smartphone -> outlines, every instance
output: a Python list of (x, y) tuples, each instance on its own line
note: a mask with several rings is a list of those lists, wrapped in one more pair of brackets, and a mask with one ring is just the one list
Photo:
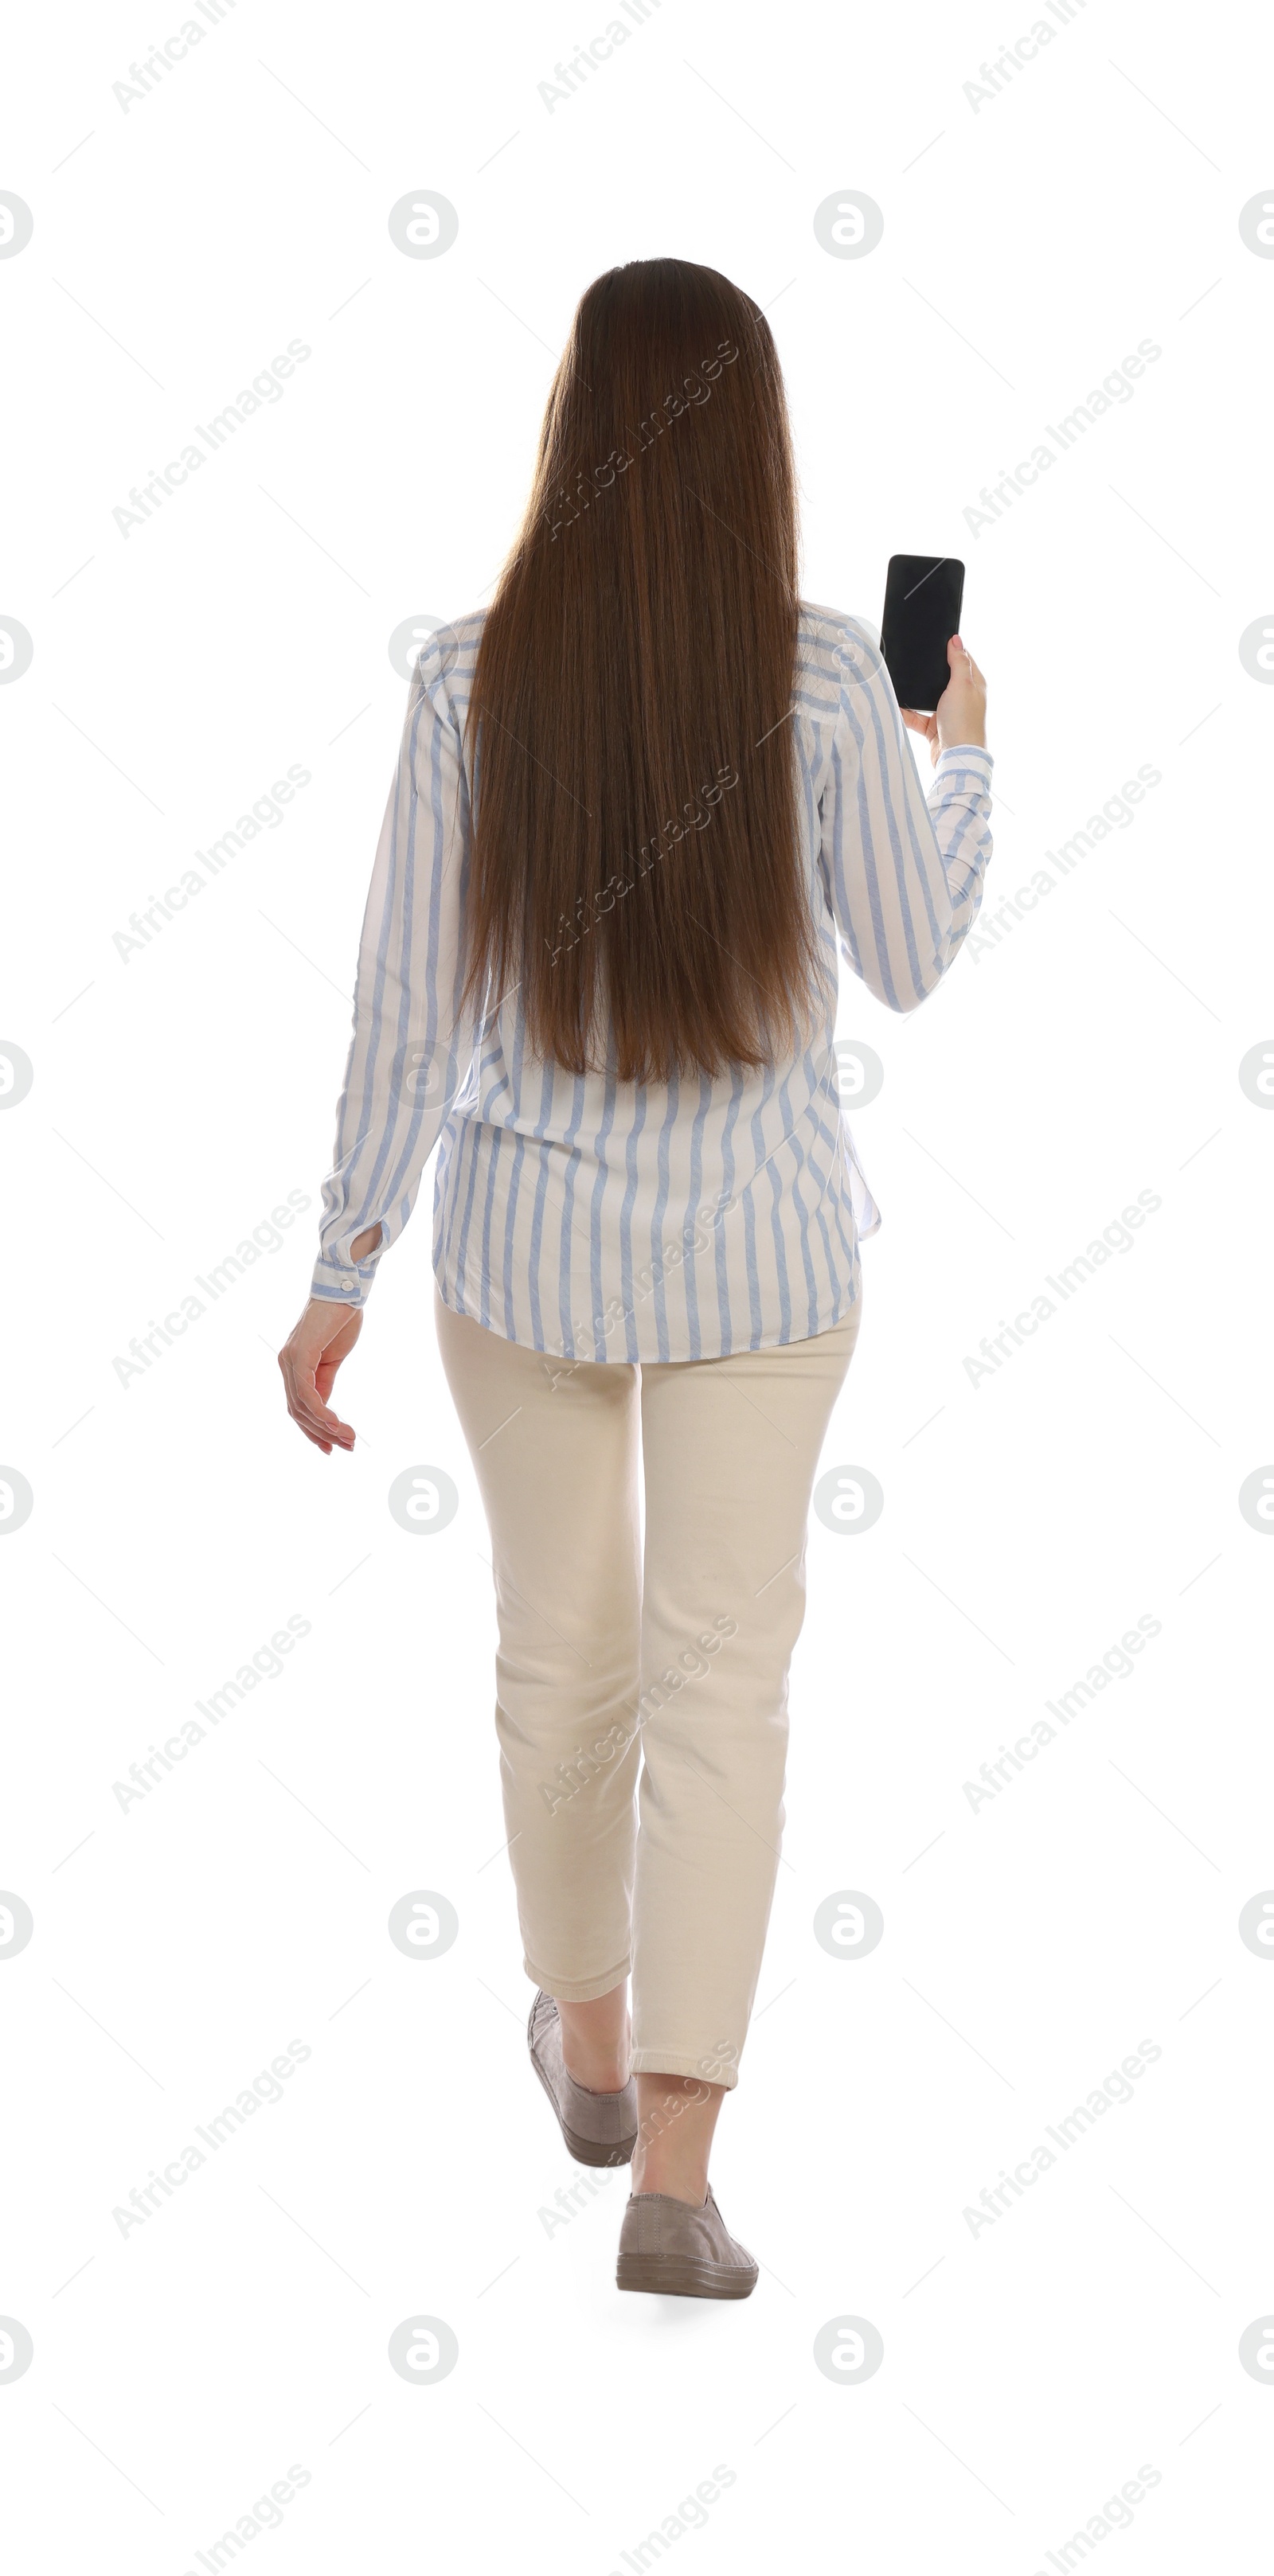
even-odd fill
[(880, 648), (901, 707), (932, 714), (950, 676), (947, 654), (948, 638), (959, 632), (965, 568), (957, 559), (897, 554), (889, 559)]

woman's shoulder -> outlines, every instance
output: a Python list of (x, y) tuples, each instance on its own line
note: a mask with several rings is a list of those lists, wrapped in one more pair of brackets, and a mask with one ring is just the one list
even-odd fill
[(802, 598), (799, 602), (798, 638), (802, 646), (813, 652), (833, 650), (847, 642), (864, 643), (879, 651), (880, 630), (867, 618), (826, 605), (816, 604)]
[(452, 702), (467, 703), (486, 610), (480, 609), (436, 624), (419, 652), (416, 665), (422, 685), (429, 690), (441, 683), (445, 695)]
[(841, 706), (846, 682), (868, 678), (879, 660), (880, 632), (869, 620), (833, 607), (800, 600), (799, 609), (795, 694), (810, 713), (834, 716)]

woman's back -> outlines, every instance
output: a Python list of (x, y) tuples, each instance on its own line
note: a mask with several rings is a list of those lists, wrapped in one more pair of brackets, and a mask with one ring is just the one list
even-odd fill
[[(838, 944), (853, 969), (889, 1008), (912, 1009), (937, 985), (975, 918), (988, 856), (990, 754), (972, 746), (942, 752), (926, 802), (891, 684), (868, 628), (838, 611), (801, 602), (791, 712), (804, 883), (821, 961), (818, 1011), (801, 1050), (770, 1063), (641, 1084), (616, 1079), (613, 1044), (604, 1068), (575, 1075), (531, 1050), (518, 985), (475, 1008), (462, 1004), (476, 785), (466, 745), (470, 695), (485, 611), (439, 630), (420, 655), (367, 905), (351, 1050), (313, 1293), (346, 1298), (367, 1284), (375, 1261), (352, 1264), (348, 1246), (375, 1217), (383, 1227), (377, 1257), (407, 1222), (426, 1155), (439, 1143), (434, 1205), (434, 1269), (445, 1304), (508, 1338), (571, 1361), (700, 1359), (807, 1338), (834, 1326), (859, 1295), (857, 1242), (880, 1222), (841, 1113), (834, 1048)], [(668, 856), (682, 830), (672, 825), (632, 855), (617, 850), (609, 882), (559, 930), (562, 949), (588, 937)], [(685, 829), (711, 838), (716, 807), (739, 786), (729, 763), (703, 785)]]

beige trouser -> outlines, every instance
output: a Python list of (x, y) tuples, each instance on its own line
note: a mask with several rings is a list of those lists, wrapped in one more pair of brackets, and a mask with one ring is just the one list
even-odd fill
[[(557, 1361), (454, 1313), (434, 1294), (440, 1356), (481, 1489), (491, 1534), (498, 1623), (496, 1718), (507, 1830), (528, 1977), (559, 2000), (598, 1998), (632, 1974), (634, 2067), (734, 2086), (759, 1974), (782, 1838), (789, 1660), (804, 1617), (806, 1524), (821, 1445), (857, 1339), (862, 1294), (844, 1322), (810, 1340), (703, 1361), (637, 1364)], [(645, 1471), (644, 1569), (638, 1502), (639, 1453)]]

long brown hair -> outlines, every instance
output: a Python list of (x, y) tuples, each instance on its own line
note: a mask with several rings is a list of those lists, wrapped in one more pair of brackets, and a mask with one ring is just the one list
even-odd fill
[(525, 521), (485, 616), (469, 703), (474, 822), (467, 923), (466, 1000), (497, 1003), (516, 985), (532, 1051), (578, 1075), (609, 1060), (619, 1081), (657, 1082), (694, 1068), (711, 1075), (800, 1050), (819, 979), (818, 948), (802, 869), (791, 709), (798, 618), (796, 487), (784, 388), (771, 332), (758, 306), (716, 270), (674, 259), (629, 262), (598, 277), (582, 296), (550, 394)]

